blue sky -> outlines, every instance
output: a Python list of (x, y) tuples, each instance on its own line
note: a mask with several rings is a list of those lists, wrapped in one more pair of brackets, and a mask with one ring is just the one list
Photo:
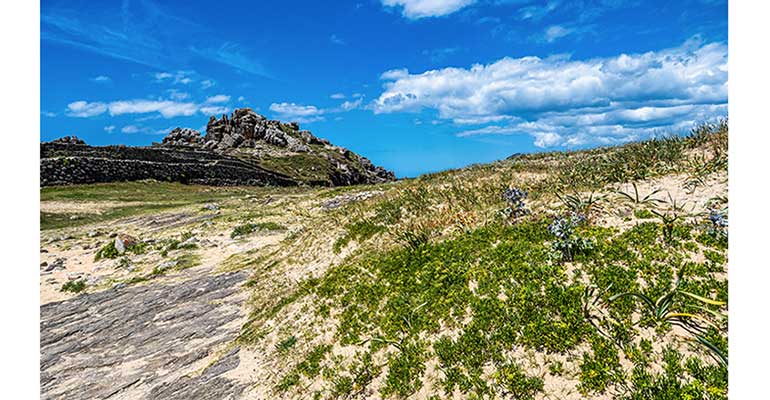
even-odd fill
[(41, 141), (74, 134), (94, 145), (114, 144), (143, 145), (159, 140), (176, 125), (204, 131), (209, 116), (248, 106), (271, 118), (299, 121), (302, 127), (363, 155), (403, 177), (503, 158), (513, 153), (582, 148), (688, 131), (693, 123), (727, 115), (727, 1), (707, 0), (653, 1), (406, 0), (210, 2), (206, 1), (41, 1)]

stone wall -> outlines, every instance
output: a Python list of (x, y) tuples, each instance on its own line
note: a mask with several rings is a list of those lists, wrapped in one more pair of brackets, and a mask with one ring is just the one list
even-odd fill
[(233, 185), (282, 186), (294, 186), (300, 183), (290, 177), (263, 168), (253, 162), (224, 154), (193, 148), (173, 147), (175, 148), (113, 146), (95, 147), (79, 144), (55, 143), (41, 143), (40, 178), (41, 186), (80, 184), (151, 179), (196, 184), (223, 186)]

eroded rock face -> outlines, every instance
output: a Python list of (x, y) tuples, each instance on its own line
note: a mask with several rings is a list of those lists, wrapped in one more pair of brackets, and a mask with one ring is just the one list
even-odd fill
[(203, 146), (210, 149), (226, 150), (236, 148), (253, 148), (262, 142), (298, 153), (310, 151), (309, 144), (328, 144), (328, 141), (319, 140), (308, 131), (299, 131), (299, 123), (293, 122), (285, 123), (275, 120), (270, 120), (248, 108), (234, 110), (230, 117), (223, 115), (219, 120), (212, 116), (207, 125), (206, 134), (203, 140)]
[(121, 286), (105, 291), (82, 295), (65, 301), (46, 304), (40, 307), (40, 399), (95, 399), (118, 398), (167, 399), (215, 399), (238, 398), (245, 388), (244, 384), (221, 377), (224, 373), (236, 367), (240, 361), (237, 346), (205, 369), (202, 374), (196, 374), (200, 360), (213, 355), (224, 345), (234, 341), (246, 319), (241, 310), (246, 298), (238, 289), (248, 276), (245, 271), (212, 276), (203, 274), (178, 283)]
[(52, 143), (67, 144), (81, 145), (85, 145), (87, 143), (81, 139), (80, 139), (76, 136), (65, 136), (58, 139), (53, 140)]
[(172, 146), (193, 145), (202, 145), (204, 142), (199, 131), (188, 128), (180, 128), (178, 127), (174, 129), (163, 139), (162, 144)]

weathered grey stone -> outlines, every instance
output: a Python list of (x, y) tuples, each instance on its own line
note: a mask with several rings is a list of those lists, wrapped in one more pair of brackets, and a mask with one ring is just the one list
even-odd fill
[(42, 399), (81, 398), (218, 399), (238, 398), (245, 387), (241, 384), (224, 378), (220, 375), (237, 366), (239, 361), (237, 348), (231, 350), (198, 376), (180, 376), (178, 371), (194, 370), (194, 364), (237, 337), (240, 325), (230, 323), (243, 317), (241, 309), (245, 296), (238, 295), (239, 286), (249, 277), (246, 271), (213, 276), (203, 275), (175, 284), (154, 283), (128, 286), (122, 284), (106, 291), (84, 294), (71, 299), (41, 306), (40, 339), (40, 382)]
[(177, 127), (167, 134), (167, 136), (163, 138), (162, 145), (169, 146), (200, 146), (205, 142), (199, 131), (188, 128), (181, 128)]
[(218, 204), (210, 203), (209, 204), (205, 204), (203, 207), (208, 210), (212, 211), (216, 211), (220, 209), (220, 207)]
[(266, 131), (264, 138), (265, 142), (278, 146), (284, 147), (288, 144), (286, 136), (283, 132), (278, 129), (270, 127)]
[(127, 248), (137, 243), (137, 239), (129, 235), (123, 234), (118, 234), (114, 240), (114, 246), (118, 253), (119, 254), (124, 254)]
[(67, 144), (72, 145), (85, 145), (85, 142), (77, 137), (78, 136), (65, 136), (54, 140), (53, 143)]

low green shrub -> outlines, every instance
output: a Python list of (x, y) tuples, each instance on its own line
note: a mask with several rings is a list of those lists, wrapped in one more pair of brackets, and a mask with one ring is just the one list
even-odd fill
[(82, 280), (72, 280), (67, 282), (63, 284), (60, 290), (64, 292), (78, 293), (86, 289), (86, 281), (81, 279)]
[(243, 236), (259, 231), (279, 231), (287, 229), (283, 226), (274, 222), (261, 222), (259, 223), (248, 223), (240, 225), (235, 227), (231, 233), (230, 237), (234, 239), (238, 237)]

